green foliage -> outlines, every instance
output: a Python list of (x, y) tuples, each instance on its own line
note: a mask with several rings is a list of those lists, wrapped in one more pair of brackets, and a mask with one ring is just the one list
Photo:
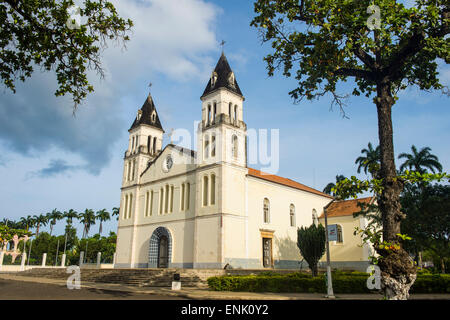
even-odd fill
[(12, 228), (7, 225), (3, 224), (0, 224), (0, 248), (2, 248), (2, 243), (4, 242), (8, 242), (13, 239), (14, 235), (16, 235), (20, 238), (26, 235), (29, 236), (33, 235), (31, 234), (33, 233), (26, 231), (28, 230), (20, 229), (16, 229)]
[(432, 185), (411, 185), (406, 187), (402, 194), (401, 199), (402, 210), (406, 217), (402, 222), (401, 227), (402, 232), (408, 233), (414, 240), (407, 244), (406, 250), (416, 254), (420, 251), (427, 249), (432, 251), (436, 257), (437, 266), (441, 269), (446, 269), (440, 265), (445, 264), (445, 260), (450, 258), (450, 185), (443, 185), (436, 184)]
[(364, 93), (367, 97), (376, 92), (377, 84), (383, 75), (390, 84), (390, 90), (396, 101), (396, 94), (410, 85), (415, 85), (423, 90), (443, 88), (438, 79), (436, 58), (443, 58), (448, 64), (450, 45), (445, 36), (449, 33), (448, 22), (448, 8), (443, 1), (416, 1), (415, 7), (407, 8), (400, 2), (393, 0), (379, 0), (372, 3), (379, 7), (382, 14), (380, 28), (373, 32), (369, 29), (367, 22), (370, 15), (367, 10), (371, 3), (361, 0), (354, 1), (340, 0), (256, 0), (254, 7), (256, 17), (252, 20), (251, 25), (258, 28), (263, 42), (270, 42), (274, 52), (265, 56), (268, 72), (271, 77), (277, 68), (282, 68), (283, 74), (289, 78), (292, 74), (298, 82), (298, 86), (289, 93), (295, 100), (319, 98), (330, 92), (338, 105), (343, 96), (336, 93), (337, 83), (351, 78), (355, 79), (356, 85), (351, 94), (358, 96)]
[[(337, 183), (336, 187), (332, 189), (336, 194), (343, 198), (352, 197), (356, 199), (358, 195), (366, 192), (375, 193), (381, 195), (383, 190), (383, 179), (360, 180), (354, 176), (349, 179), (347, 178)], [(443, 181), (448, 183), (450, 180), (450, 175), (444, 172), (435, 174), (427, 173), (422, 173), (414, 171), (410, 171), (406, 170), (404, 173), (399, 175), (392, 180), (399, 181), (404, 184), (416, 184), (418, 183), (426, 185), (434, 181), (439, 182)]]
[(404, 171), (407, 168), (414, 171), (421, 173), (425, 173), (428, 168), (431, 172), (435, 173), (435, 169), (439, 172), (443, 171), (442, 170), (442, 166), (439, 162), (438, 157), (430, 153), (431, 148), (427, 147), (422, 148), (418, 153), (416, 146), (415, 148), (414, 144), (411, 148), (413, 154), (403, 153), (399, 154), (398, 158), (401, 159), (405, 158), (406, 159), (404, 163), (400, 165), (400, 171)]
[(78, 29), (71, 29), (66, 24), (69, 20), (68, 8), (74, 5), (74, 0), (53, 0), (25, 1), (8, 0), (0, 2), (0, 76), (5, 86), (15, 92), (15, 83), (17, 79), (24, 81), (31, 76), (36, 66), (46, 71), (55, 70), (59, 88), (55, 91), (56, 96), (71, 94), (76, 107), (86, 96), (90, 92), (94, 90), (87, 78), (87, 70), (94, 70), (103, 78), (103, 71), (100, 60), (101, 51), (106, 47), (108, 40), (113, 40), (117, 42), (129, 40), (128, 33), (133, 25), (132, 21), (120, 18), (115, 8), (111, 2), (103, 0), (84, 0), (81, 10), (81, 15), (86, 22)]
[(298, 228), (297, 233), (298, 237), (297, 241), (297, 245), (303, 258), (307, 261), (313, 275), (317, 275), (317, 266), (318, 262), (323, 255), (325, 251), (325, 244), (326, 240), (325, 229), (320, 223), (317, 227), (313, 224), (309, 227), (304, 227)]
[[(278, 274), (270, 275), (232, 276), (211, 277), (207, 280), (209, 288), (216, 291), (236, 291), (259, 292), (285, 292), (308, 293), (326, 293), (325, 274), (315, 277), (302, 273), (294, 273), (285, 275)], [(367, 288), (367, 280), (369, 276), (367, 273), (359, 272), (348, 272), (336, 271), (332, 273), (333, 285), (333, 290), (335, 294), (350, 293), (367, 293), (374, 292)], [(450, 275), (438, 275), (418, 274), (417, 279), (413, 285), (411, 293), (450, 293)]]
[(376, 177), (379, 171), (380, 167), (381, 157), (380, 152), (380, 148), (378, 145), (374, 150), (371, 143), (369, 141), (368, 145), (368, 149), (362, 149), (361, 152), (364, 155), (359, 157), (355, 160), (355, 164), (359, 164), (358, 165), (357, 171), (359, 174), (362, 168), (367, 175), (368, 170), (372, 177)]
[[(85, 251), (85, 254), (86, 263), (96, 263), (97, 259), (97, 253), (102, 252), (101, 259), (102, 262), (107, 262), (112, 263), (116, 247), (116, 243), (117, 237), (115, 233), (111, 232), (108, 237), (102, 237), (98, 234), (96, 234), (92, 237), (80, 240), (77, 246), (78, 251)], [(86, 251), (87, 247), (87, 253)]]
[(450, 293), (450, 275), (446, 274), (421, 274), (419, 273), (417, 278), (414, 284), (411, 289), (410, 293)]
[[(97, 259), (97, 253), (102, 252), (101, 263), (112, 263), (114, 253), (115, 253), (117, 237), (115, 233), (111, 232), (108, 237), (101, 237), (98, 233), (92, 237), (79, 240), (76, 235), (76, 229), (68, 225), (66, 228), (67, 237), (66, 252), (66, 265), (78, 265), (81, 250), (85, 252), (85, 263), (96, 263)], [(60, 264), (64, 250), (66, 235), (52, 236), (48, 232), (43, 232), (31, 243), (27, 243), (27, 255), (31, 244), (30, 266), (42, 263), (42, 257), (43, 253), (47, 253), (46, 265), (55, 265), (56, 258), (56, 254), (58, 251), (58, 264)], [(86, 243), (87, 245), (87, 253), (86, 250)], [(59, 249), (58, 246), (58, 240), (59, 242)]]
[[(326, 186), (323, 190), (323, 192), (328, 194), (331, 195), (336, 196), (334, 192), (332, 192), (333, 188), (337, 185), (335, 183), (331, 182), (330, 183), (326, 185)], [(345, 176), (343, 175), (336, 175), (336, 183), (345, 179)]]

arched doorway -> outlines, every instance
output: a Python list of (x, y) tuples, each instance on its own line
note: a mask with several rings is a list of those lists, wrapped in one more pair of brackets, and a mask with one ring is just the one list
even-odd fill
[(168, 266), (168, 238), (164, 235), (160, 237), (159, 241), (158, 260), (158, 268), (167, 268)]
[(164, 227), (158, 227), (153, 233), (150, 239), (149, 248), (149, 259), (148, 268), (166, 268), (170, 267), (172, 254), (172, 239), (170, 231)]

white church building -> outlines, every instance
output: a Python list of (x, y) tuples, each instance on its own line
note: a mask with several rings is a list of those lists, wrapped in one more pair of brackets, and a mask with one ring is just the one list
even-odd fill
[(164, 131), (151, 95), (147, 98), (129, 130), (129, 147), (125, 153), (115, 267), (120, 268), (222, 268), (281, 268), (298, 269), (301, 259), (297, 245), (297, 227), (311, 225), (333, 197), (289, 179), (265, 173), (247, 166), (247, 129), (244, 119), (244, 98), (223, 52), (201, 97), (201, 121), (198, 128), (197, 152), (170, 143), (163, 147), (162, 143)]

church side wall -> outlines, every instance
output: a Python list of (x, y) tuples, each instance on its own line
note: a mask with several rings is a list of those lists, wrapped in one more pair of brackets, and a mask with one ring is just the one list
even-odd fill
[[(272, 256), (274, 268), (280, 268), (299, 269), (301, 258), (297, 244), (297, 228), (303, 226), (309, 226), (313, 223), (312, 218), (312, 212), (314, 208), (319, 215), (323, 210), (323, 208), (332, 199), (318, 195), (251, 177), (247, 177), (248, 185), (248, 230), (249, 248), (248, 263), (249, 267), (259, 268), (263, 267), (262, 261), (263, 257), (262, 241), (263, 237), (269, 237), (272, 233)], [(270, 206), (270, 218), (269, 223), (264, 223), (263, 217), (264, 213), (263, 209), (265, 197), (269, 200)], [(295, 207), (295, 222), (294, 226), (290, 226), (290, 206), (292, 203)]]

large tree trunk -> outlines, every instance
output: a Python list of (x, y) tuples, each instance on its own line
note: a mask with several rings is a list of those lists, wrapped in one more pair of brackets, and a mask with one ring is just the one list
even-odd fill
[[(404, 216), (401, 212), (401, 206), (399, 200), (400, 193), (403, 187), (401, 182), (395, 180), (396, 174), (396, 170), (394, 157), (393, 134), (391, 111), (394, 102), (388, 82), (380, 82), (377, 86), (377, 94), (376, 103), (378, 115), (378, 125), (380, 145), (381, 161), (380, 177), (383, 179), (383, 190), (379, 199), (379, 207), (382, 215), (383, 235), (383, 240), (396, 245), (400, 245), (397, 235), (400, 231), (400, 224)], [(391, 248), (387, 249), (375, 248), (380, 255), (379, 266), (381, 270), (381, 284), (382, 290), (386, 298), (394, 300), (409, 298), (409, 290), (416, 278), (416, 270), (412, 260), (404, 249), (400, 247), (400, 249)]]

